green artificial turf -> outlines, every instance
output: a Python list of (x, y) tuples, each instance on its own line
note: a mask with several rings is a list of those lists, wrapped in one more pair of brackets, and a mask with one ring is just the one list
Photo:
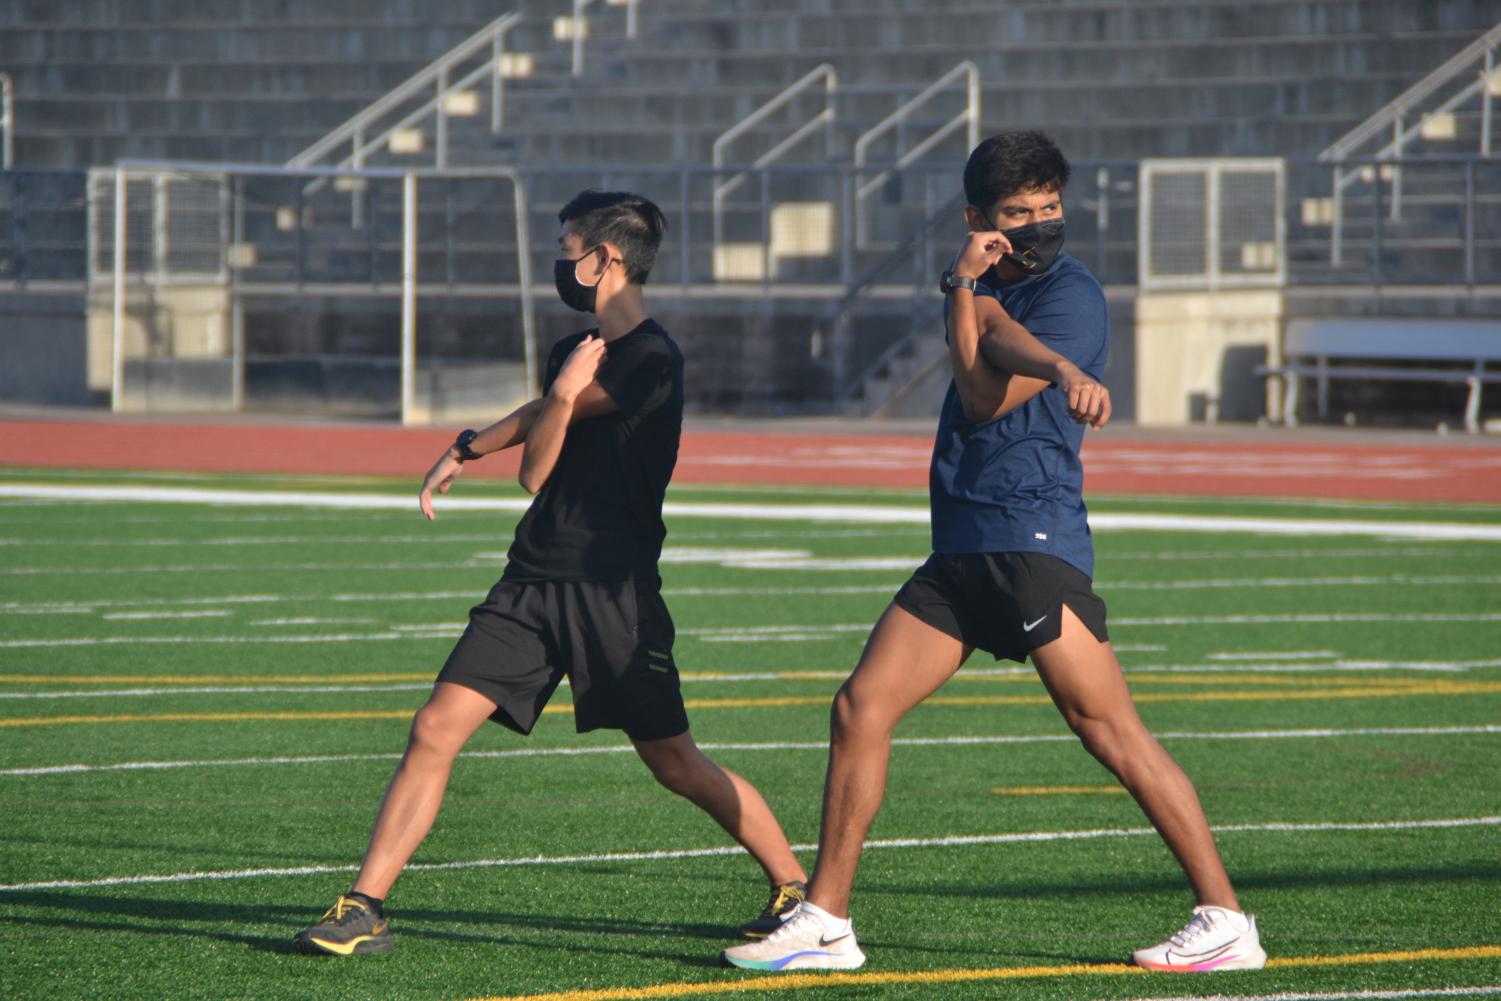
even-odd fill
[[(291, 954), (290, 937), (347, 887), (408, 724), (464, 620), (498, 574), (516, 513), (446, 509), (429, 525), (412, 511), (0, 498), (0, 996), (11, 998), (461, 999), (683, 984), (685, 998), (786, 996), (786, 987), (731, 994), (712, 987), (755, 978), (717, 965), (728, 932), (764, 903), (761, 873), (746, 856), (590, 859), (725, 847), (730, 841), (705, 815), (656, 787), (617, 733), (575, 734), (567, 711), (545, 715), (530, 740), (486, 726), (458, 762), (442, 814), (414, 864), (485, 863), (406, 872), (388, 900), (399, 944), (391, 955), (325, 961)], [(1171, 857), (1124, 794), (995, 790), (1107, 786), (1110, 777), (1070, 739), (1034, 676), (981, 656), (898, 729), (887, 802), (870, 836), (879, 840), (1018, 833), (1125, 832), (1085, 839), (871, 848), (863, 859), (852, 907), (869, 973), (892, 979), (798, 987), (809, 998), (1122, 998), (1370, 991), (1414, 992), (1501, 982), (1501, 543), (1321, 534), (1296, 535), (1100, 530), (1096, 587), (1110, 606), (1111, 634), (1144, 718), (1194, 780), (1213, 825), (1220, 845), (1245, 906), (1257, 914), (1272, 968), (1208, 979), (1121, 973), (1115, 964), (1183, 924), (1192, 901)], [(765, 793), (794, 844), (816, 841), (829, 701), (889, 596), (927, 552), (924, 525), (673, 516), (663, 574), (696, 738)], [(1498, 525), (1497, 508), (1101, 497), (1092, 512)], [(8, 470), (2, 482), (412, 494), (408, 482)], [(915, 492), (674, 489), (676, 502), (923, 506)], [(520, 497), (507, 485), (473, 482), (456, 497)], [(1023, 979), (964, 972), (1037, 967)], [(271, 876), (244, 871), (302, 867), (336, 870)], [(949, 737), (1033, 739), (955, 745)], [(100, 885), (139, 875), (177, 880)], [(915, 976), (959, 970), (948, 984)]]

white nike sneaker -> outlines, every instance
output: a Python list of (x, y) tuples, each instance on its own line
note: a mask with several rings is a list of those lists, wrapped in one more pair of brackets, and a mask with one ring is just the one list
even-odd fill
[(1194, 908), (1190, 921), (1167, 941), (1152, 947), (1135, 951), (1132, 958), (1137, 965), (1153, 970), (1175, 972), (1200, 972), (1224, 970), (1253, 970), (1263, 968), (1268, 957), (1260, 945), (1254, 917), (1216, 906), (1199, 906)]
[(781, 926), (761, 941), (728, 948), (721, 955), (725, 962), (736, 967), (766, 971), (809, 969), (854, 969), (863, 965), (866, 957), (858, 947), (851, 922), (847, 919), (832, 930), (821, 916), (804, 903), (798, 906)]

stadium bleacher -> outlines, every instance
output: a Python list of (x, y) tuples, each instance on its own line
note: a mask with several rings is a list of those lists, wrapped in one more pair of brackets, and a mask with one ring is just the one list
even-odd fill
[[(508, 9), (524, 17), (505, 45), (529, 61), (505, 83), (505, 127), (497, 137), (477, 117), (451, 121), (450, 163), (514, 164), (528, 176), (534, 259), (545, 264), (556, 206), (586, 184), (634, 185), (656, 195), (689, 238), (663, 248), (657, 308), (712, 354), (716, 364), (695, 374), (699, 409), (759, 412), (839, 408), (849, 380), (806, 361), (831, 328), (830, 305), (848, 294), (853, 276), (880, 269), (955, 191), (966, 135), (957, 131), (879, 195), (875, 244), (831, 272), (833, 261), (777, 257), (767, 275), (756, 246), (770, 238), (766, 211), (749, 184), (725, 215), (728, 236), (749, 249), (749, 267), (709, 240), (708, 174), (684, 180), (670, 170), (704, 170), (716, 138), (818, 64), (837, 73), (832, 126), (778, 158), (780, 167), (848, 165), (857, 136), (965, 59), (978, 67), (981, 133), (1004, 127), (1045, 127), (1083, 169), (1076, 176), (1071, 244), (1114, 290), (1118, 367), (1135, 355), (1127, 286), (1135, 284), (1133, 160), (1166, 156), (1279, 156), (1311, 158), (1495, 23), (1495, 7), (1480, 1), (1215, 0), (927, 1), (868, 0), (639, 0), (632, 34), (627, 7), (599, 0), (582, 8), (589, 23), (577, 74), (567, 36), (568, 0), (456, 1), (430, 7), (409, 0), (288, 2), (269, 9), (246, 0), (195, 3), (71, 0), (53, 5), (7, 5), (0, 13), (0, 68), (16, 81), (16, 161), (21, 168), (85, 168), (129, 158), (283, 164)], [(246, 316), (252, 342), (272, 355), (392, 354), (390, 302), (340, 303), (347, 320), (333, 333), (304, 294), (299, 273), (297, 296), (262, 299)], [(1465, 278), (1453, 239), (1422, 254), (1389, 260), (1380, 253), (1331, 264), (1322, 222), (1301, 226), (1293, 212), (1287, 252), (1306, 284), (1403, 283), (1404, 269), (1427, 262), (1423, 282)], [(1407, 171), (1409, 213), (1382, 224), (1351, 195), (1350, 243), (1409, 235), (1420, 245), (1436, 224), (1449, 228), (1461, 167)], [(47, 241), (35, 221), (43, 199), (30, 197), (24, 278), (84, 279), (83, 195), (69, 189), (54, 223), (67, 237)], [(912, 310), (885, 297), (853, 299), (854, 334), (842, 350), (863, 361), (884, 355), (913, 329)], [(426, 342), (456, 353), (494, 347), (482, 304), (452, 301), (424, 322)], [(823, 105), (815, 88), (737, 140), (731, 162), (747, 162), (774, 146)], [(963, 90), (942, 94), (875, 148), (875, 160), (890, 160), (963, 107)], [(817, 208), (841, 198), (836, 173), (781, 178), (770, 200)], [(901, 395), (924, 360), (907, 357), (865, 379), (856, 413), (880, 408), (870, 394)], [(375, 261), (374, 241), (331, 234), (317, 257), (324, 263)], [(1297, 307), (1315, 315), (1370, 305), (1320, 287), (1301, 291)], [(1477, 108), (1452, 115), (1452, 139), (1432, 151), (1472, 147), (1481, 127)], [(1481, 196), (1468, 223), (1486, 234), (1501, 207)], [(574, 321), (545, 307), (539, 319), (544, 343)], [(21, 198), (0, 184), (0, 243)], [(467, 204), (476, 225), (505, 229), (504, 212)], [(1444, 306), (1460, 315), (1491, 315), (1493, 299)], [(1093, 230), (1100, 200), (1114, 198), (1109, 234)], [(424, 158), (381, 151), (367, 163), (406, 166)], [(15, 279), (16, 259), (0, 253), (0, 280)], [(773, 302), (765, 282), (797, 284)], [(1312, 174), (1289, 181), (1294, 206)], [(380, 206), (390, 227), (399, 206)], [(754, 289), (715, 281), (740, 276)], [(325, 211), (310, 226), (333, 226)], [(1093, 162), (1122, 165), (1097, 174)]]

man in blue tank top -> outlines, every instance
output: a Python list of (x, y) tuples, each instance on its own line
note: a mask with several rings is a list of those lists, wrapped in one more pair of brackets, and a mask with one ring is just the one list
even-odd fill
[(1080, 449), (1086, 426), (1103, 427), (1110, 417), (1109, 395), (1099, 382), (1109, 350), (1106, 304), (1099, 284), (1081, 263), (1061, 252), (1067, 162), (1052, 141), (1038, 132), (1007, 132), (976, 147), (965, 166), (966, 219), (970, 232), (941, 285), (952, 378), (939, 420), (930, 472), (933, 554), (900, 589), (874, 629), (858, 665), (835, 698), (818, 861), (805, 901), (764, 941), (725, 950), (726, 961), (752, 969), (856, 968), (864, 962), (849, 919), (849, 900), (859, 852), (883, 798), (892, 732), (902, 717), (948, 681), (975, 649), (1023, 663), (1029, 656), (1055, 704), (1088, 750), (1131, 792), (1178, 859), (1198, 900), (1189, 923), (1166, 941), (1133, 953), (1135, 963), (1155, 970), (1192, 971), (1261, 968), (1265, 962), (1253, 918), (1241, 911), (1191, 782), (1140, 722), (1107, 636), (1105, 605), (1092, 589), (1093, 548), (1082, 496)]

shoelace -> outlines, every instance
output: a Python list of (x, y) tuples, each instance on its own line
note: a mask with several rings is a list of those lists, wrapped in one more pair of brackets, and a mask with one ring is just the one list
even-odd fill
[(789, 902), (798, 902), (801, 898), (794, 893), (788, 891), (787, 886), (778, 886), (762, 913), (761, 917), (773, 917), (778, 915), (785, 904)]
[(1187, 924), (1175, 934), (1171, 936), (1169, 941), (1177, 948), (1183, 948), (1188, 946), (1199, 938), (1214, 930), (1214, 920), (1202, 911), (1195, 913)]
[(817, 918), (810, 914), (799, 911), (768, 936), (768, 941), (781, 941), (804, 933), (810, 923), (816, 927), (817, 932), (821, 934), (823, 930), (823, 924)]
[(328, 909), (320, 920), (320, 924), (331, 920), (336, 924), (342, 921), (346, 911), (353, 907), (360, 907), (357, 901), (342, 895), (336, 899), (334, 904)]

